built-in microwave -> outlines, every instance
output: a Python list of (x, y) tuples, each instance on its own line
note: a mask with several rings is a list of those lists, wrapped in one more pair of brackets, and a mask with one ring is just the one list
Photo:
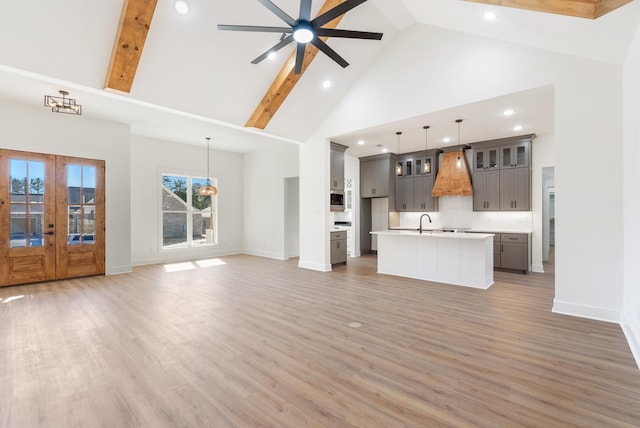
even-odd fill
[(339, 191), (332, 190), (330, 194), (330, 211), (344, 211), (344, 193)]

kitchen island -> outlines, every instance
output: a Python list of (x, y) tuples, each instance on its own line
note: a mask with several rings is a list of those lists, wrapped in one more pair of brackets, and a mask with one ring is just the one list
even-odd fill
[(493, 234), (483, 233), (451, 233), (439, 231), (423, 231), (422, 235), (418, 231), (396, 230), (370, 232), (378, 237), (378, 273), (394, 275), (484, 289), (489, 288), (493, 283)]

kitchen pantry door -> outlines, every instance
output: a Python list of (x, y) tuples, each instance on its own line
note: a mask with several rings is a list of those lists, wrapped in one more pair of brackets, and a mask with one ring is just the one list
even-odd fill
[(105, 242), (104, 161), (7, 150), (0, 149), (0, 286), (20, 284), (75, 277), (105, 274)]

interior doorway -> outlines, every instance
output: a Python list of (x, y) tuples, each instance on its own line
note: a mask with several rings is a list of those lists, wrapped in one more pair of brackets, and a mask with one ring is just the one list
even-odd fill
[(105, 274), (105, 194), (104, 183), (105, 161), (0, 149), (0, 260), (0, 286), (12, 285), (83, 276)]
[(285, 245), (284, 252), (287, 259), (295, 257), (299, 257), (299, 186), (299, 177), (286, 177), (284, 184), (284, 228), (285, 236), (284, 243)]

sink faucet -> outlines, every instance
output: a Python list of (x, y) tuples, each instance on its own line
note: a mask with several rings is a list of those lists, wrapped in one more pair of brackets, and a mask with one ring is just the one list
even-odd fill
[(432, 221), (430, 216), (428, 215), (430, 214), (424, 213), (426, 214), (422, 214), (420, 218), (419, 231), (420, 234), (422, 234), (423, 230), (422, 225), (422, 221), (425, 216), (429, 219), (429, 223), (433, 222)]

